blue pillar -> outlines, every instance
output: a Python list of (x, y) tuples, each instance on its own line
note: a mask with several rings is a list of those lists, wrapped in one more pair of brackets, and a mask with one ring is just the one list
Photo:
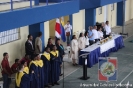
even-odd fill
[(125, 21), (125, 15), (122, 13), (125, 12), (125, 8), (124, 9), (123, 6), (124, 4), (124, 8), (125, 6), (125, 0), (124, 2), (122, 1), (123, 2), (118, 2), (117, 5), (117, 25), (119, 26), (123, 26), (123, 21)]
[(44, 22), (40, 22), (42, 23), (38, 23), (30, 25), (29, 26), (29, 35), (30, 33), (33, 37), (33, 43), (35, 43), (35, 39), (38, 35), (38, 32), (42, 32), (42, 38), (41, 36), (42, 44), (42, 48), (44, 49), (45, 42), (44, 39)]
[[(70, 23), (72, 26), (73, 27), (73, 18), (72, 15), (69, 15), (69, 19)], [(73, 35), (73, 30), (73, 28), (72, 28), (71, 34), (72, 33), (71, 35)]]
[(39, 5), (39, 0), (34, 0), (35, 2), (34, 3), (35, 5)]
[(96, 9), (94, 8), (90, 8), (92, 9), (85, 9), (85, 28), (87, 31), (89, 26), (94, 26), (96, 23)]

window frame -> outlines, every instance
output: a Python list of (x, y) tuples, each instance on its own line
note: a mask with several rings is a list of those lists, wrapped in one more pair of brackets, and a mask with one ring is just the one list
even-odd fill
[(115, 9), (115, 4), (113, 4), (115, 3), (111, 4), (111, 11), (114, 11)]
[[(1, 45), (4, 45), (21, 39), (21, 36), (20, 36), (20, 28), (14, 28), (15, 29), (7, 30), (7, 31), (2, 31), (2, 32), (0, 32), (0, 47)], [(15, 35), (18, 35), (15, 37)], [(3, 39), (3, 38), (6, 38), (6, 39)], [(3, 41), (6, 41), (6, 42), (3, 42)], [(11, 37), (13, 37), (11, 38)], [(6, 39), (8, 39), (6, 40)], [(16, 30), (15, 30), (16, 29)], [(14, 32), (14, 33), (13, 33)], [(13, 39), (12, 39), (13, 38)], [(11, 40), (10, 40), (11, 39)], [(8, 40), (8, 41), (7, 40)]]
[(102, 7), (99, 7), (98, 11), (100, 16), (101, 13), (102, 15)]

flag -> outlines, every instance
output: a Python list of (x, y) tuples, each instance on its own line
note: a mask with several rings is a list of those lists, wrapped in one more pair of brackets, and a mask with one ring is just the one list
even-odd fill
[(61, 36), (61, 31), (60, 22), (59, 18), (56, 19), (55, 32), (55, 36), (58, 38), (62, 37)]
[(117, 79), (117, 68), (118, 70), (117, 63), (117, 58), (115, 57), (109, 57), (111, 58), (107, 57), (109, 58), (103, 58), (105, 57), (101, 58), (103, 57), (99, 58), (98, 72), (98, 75), (99, 81), (116, 81)]
[(61, 17), (61, 26), (60, 24), (61, 30), (61, 37), (63, 42), (67, 41), (66, 40), (65, 32), (64, 25), (64, 19), (65, 18)]

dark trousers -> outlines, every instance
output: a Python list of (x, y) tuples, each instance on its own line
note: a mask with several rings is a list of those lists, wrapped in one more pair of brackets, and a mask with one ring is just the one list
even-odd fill
[(106, 38), (110, 36), (111, 35), (106, 35), (105, 39)]
[[(61, 66), (63, 62), (63, 57), (61, 56), (60, 55), (61, 61)], [(62, 67), (60, 67), (60, 74), (62, 74), (62, 70), (61, 72)]]
[(95, 39), (95, 43), (97, 43), (99, 40), (100, 39)]
[(89, 45), (86, 45), (85, 48), (89, 47)]
[(93, 40), (89, 40), (90, 45), (94, 44), (94, 41)]
[(11, 83), (11, 78), (9, 78), (7, 74), (2, 74), (3, 80), (3, 88), (9, 88), (9, 87)]
[(66, 36), (67, 41), (67, 45), (70, 45), (70, 37), (72, 36)]

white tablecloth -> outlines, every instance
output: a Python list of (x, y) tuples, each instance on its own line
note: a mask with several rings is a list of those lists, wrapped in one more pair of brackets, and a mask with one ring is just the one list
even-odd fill
[(117, 35), (113, 36), (111, 40), (109, 40), (105, 43), (101, 45), (100, 42), (94, 44), (80, 51), (89, 52), (90, 52), (98, 48), (99, 46), (100, 48), (100, 52), (101, 54), (106, 51), (114, 47), (115, 47), (115, 41), (113, 41), (121, 35)]
[(107, 42), (101, 45), (100, 46), (100, 52), (101, 54), (106, 51), (114, 47), (115, 47), (115, 42), (113, 38), (112, 40), (110, 40)]

